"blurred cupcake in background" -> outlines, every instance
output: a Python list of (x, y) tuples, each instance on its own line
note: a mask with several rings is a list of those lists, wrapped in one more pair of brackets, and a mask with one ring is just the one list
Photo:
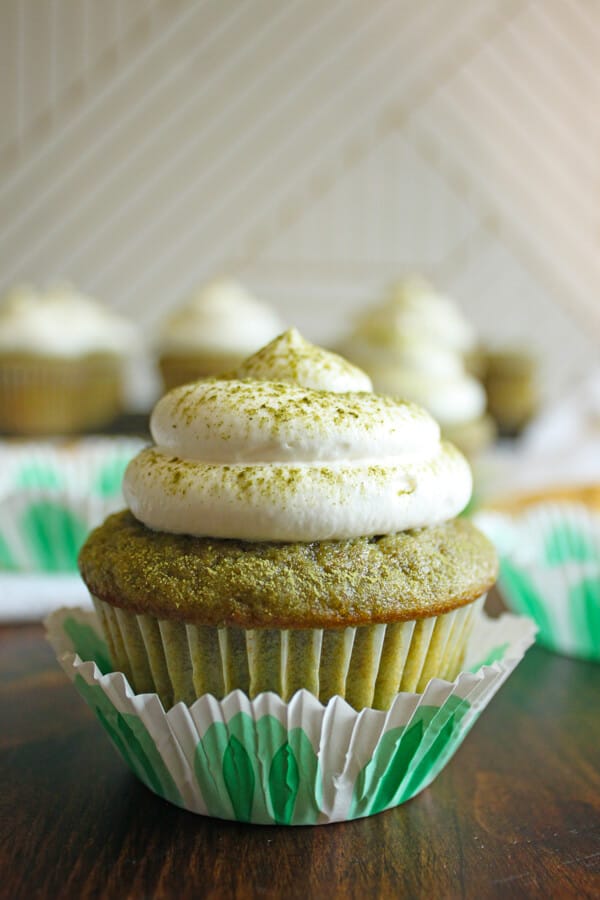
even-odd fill
[(452, 301), (436, 291), (430, 283), (414, 275), (395, 284), (380, 305), (366, 311), (359, 319), (352, 334), (339, 348), (340, 352), (368, 372), (377, 391), (410, 399), (425, 407), (441, 425), (444, 436), (470, 455), (474, 455), (490, 443), (495, 433), (492, 421), (485, 413), (486, 401), (484, 387), (466, 368), (473, 368), (478, 358), (476, 332)]
[(163, 323), (158, 340), (159, 365), (165, 390), (205, 377), (221, 373), (238, 365), (247, 357), (284, 330), (284, 326), (276, 313), (253, 297), (241, 284), (230, 278), (220, 277), (209, 282), (197, 291)]
[(0, 430), (20, 434), (38, 435), (75, 432), (108, 424), (122, 409), (123, 361), (131, 346), (134, 333), (131, 325), (99, 303), (67, 284), (61, 284), (42, 290), (29, 286), (14, 287), (0, 303)]
[(487, 395), (488, 411), (496, 423), (500, 434), (507, 437), (517, 437), (532, 419), (538, 410), (539, 400), (536, 378), (536, 362), (531, 352), (523, 348), (507, 348), (503, 350), (488, 350), (484, 356), (484, 383)]

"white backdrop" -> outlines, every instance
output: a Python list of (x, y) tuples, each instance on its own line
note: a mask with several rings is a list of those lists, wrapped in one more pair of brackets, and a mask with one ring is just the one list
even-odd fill
[(0, 288), (18, 280), (46, 281), (64, 276), (151, 327), (197, 283), (220, 271), (236, 273), (314, 339), (334, 341), (352, 312), (406, 268), (424, 270), (460, 301), (487, 340), (531, 343), (544, 358), (547, 390), (555, 394), (596, 359), (600, 335), (600, 1), (591, 0), (301, 0), (2, 0), (0, 7), (0, 109)]

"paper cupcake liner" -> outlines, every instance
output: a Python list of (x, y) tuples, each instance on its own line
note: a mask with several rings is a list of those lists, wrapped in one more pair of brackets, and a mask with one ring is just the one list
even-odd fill
[(142, 440), (97, 438), (68, 444), (32, 442), (0, 444), (0, 572), (62, 572), (75, 571), (78, 551), (91, 529), (101, 523), (107, 515), (125, 506), (121, 488), (122, 476), (128, 462), (143, 445)]
[(195, 698), (208, 692), (220, 698), (238, 687), (252, 698), (271, 690), (287, 700), (304, 686), (324, 703), (337, 694), (358, 710), (367, 706), (385, 710), (399, 691), (422, 691), (433, 675), (452, 680), (460, 670), (475, 619), (485, 600), (484, 595), (472, 603), (443, 615), (405, 622), (335, 629), (247, 629), (230, 627), (198, 626), (131, 613), (94, 598), (98, 617), (109, 640), (110, 652), (116, 668), (123, 672), (137, 692), (157, 692), (166, 707), (178, 702), (192, 703)]
[(91, 496), (85, 497), (64, 492), (50, 491), (40, 491), (33, 494), (27, 493), (16, 494), (2, 499), (0, 511), (0, 570), (11, 572), (63, 572), (76, 571), (78, 553), (90, 530), (102, 522), (106, 516), (123, 506), (123, 502)]
[(600, 514), (580, 504), (560, 503), (544, 503), (527, 508), (517, 515), (493, 512), (479, 513), (475, 522), (496, 543), (500, 557), (499, 588), (508, 606), (515, 611), (531, 616), (539, 626), (538, 641), (547, 648), (566, 655), (600, 661)]
[(135, 694), (123, 673), (111, 671), (111, 662), (94, 613), (61, 609), (47, 620), (48, 637), (65, 672), (94, 711), (122, 757), (141, 781), (159, 796), (190, 811), (219, 818), (262, 824), (299, 825), (322, 824), (360, 818), (399, 805), (425, 788), (450, 759), (486, 705), (513, 670), (533, 640), (535, 628), (531, 621), (506, 614), (496, 621), (480, 615), (469, 642), (464, 671), (452, 682), (432, 678), (422, 693), (398, 693), (388, 712), (366, 709), (359, 713), (337, 695), (324, 705), (306, 690), (299, 690), (288, 703), (273, 693), (262, 693), (252, 701), (239, 689), (219, 701), (207, 693), (189, 706), (179, 702), (166, 713), (157, 694)]
[(14, 357), (0, 359), (0, 429), (23, 434), (48, 434), (74, 431), (103, 424), (111, 420), (121, 410), (121, 362), (117, 357), (100, 355), (73, 359)]
[(93, 437), (60, 442), (37, 441), (0, 442), (0, 497), (24, 491), (50, 490), (68, 491), (73, 494), (92, 494), (101, 498), (112, 497), (122, 499), (121, 487), (122, 479), (127, 463), (145, 445), (141, 439), (119, 437), (113, 438)]

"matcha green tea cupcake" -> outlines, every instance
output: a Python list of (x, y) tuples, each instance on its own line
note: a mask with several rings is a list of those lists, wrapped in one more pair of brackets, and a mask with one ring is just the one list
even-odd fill
[(251, 698), (270, 690), (286, 700), (304, 687), (324, 703), (337, 694), (355, 708), (388, 708), (399, 691), (422, 691), (432, 677), (453, 680), (460, 670), (474, 618), (497, 574), (494, 547), (470, 522), (456, 518), (471, 497), (471, 473), (462, 454), (441, 438), (438, 424), (420, 406), (372, 393), (369, 377), (343, 359), (308, 344), (293, 330), (274, 340), (231, 373), (171, 390), (156, 406), (150, 424), (155, 444), (135, 456), (126, 472), (123, 491), (130, 508), (111, 517), (90, 535), (78, 559), (82, 575), (93, 597), (115, 667), (126, 674), (136, 692), (157, 692), (166, 708), (210, 693), (220, 699), (238, 687)]
[(165, 390), (205, 377), (212, 376), (239, 365), (244, 359), (278, 334), (284, 326), (275, 312), (258, 300), (241, 284), (230, 278), (220, 277), (212, 280), (200, 287), (163, 322), (157, 341), (158, 363)]
[(341, 345), (340, 352), (364, 369), (372, 378), (375, 390), (412, 400), (426, 408), (441, 426), (443, 438), (450, 441), (469, 457), (475, 456), (495, 439), (495, 425), (485, 411), (486, 398), (483, 386), (473, 372), (477, 365), (478, 346), (474, 329), (455, 303), (422, 277), (410, 276), (391, 286), (380, 303), (366, 310), (357, 320), (352, 332)]
[(534, 417), (539, 407), (539, 393), (536, 376), (536, 362), (532, 353), (524, 349), (507, 349), (486, 352), (485, 361), (485, 374), (484, 383), (487, 396), (487, 407), (489, 413), (497, 424), (500, 434), (509, 437), (517, 437)]
[(131, 325), (105, 307), (68, 285), (57, 285), (46, 290), (25, 286), (14, 288), (0, 302), (0, 431), (24, 435), (69, 434), (102, 426), (112, 421), (123, 408), (124, 363), (130, 351), (135, 333)]

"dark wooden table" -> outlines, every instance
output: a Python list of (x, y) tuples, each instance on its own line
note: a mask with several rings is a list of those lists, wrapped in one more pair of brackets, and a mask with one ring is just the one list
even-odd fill
[(129, 773), (92, 715), (59, 668), (39, 626), (0, 627), (0, 897), (5, 898), (218, 898), (241, 897), (282, 898), (386, 897), (431, 898), (583, 898), (600, 897), (600, 666), (573, 661), (533, 648), (475, 726), (458, 753), (429, 789), (403, 806), (371, 818), (339, 825), (300, 828), (254, 827), (208, 819), (183, 812), (154, 796)]

